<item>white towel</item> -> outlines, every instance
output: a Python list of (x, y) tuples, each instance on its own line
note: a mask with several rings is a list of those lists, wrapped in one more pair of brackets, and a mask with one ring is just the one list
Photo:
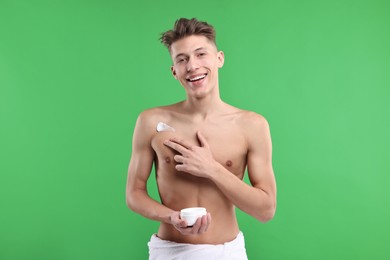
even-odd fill
[(247, 260), (244, 237), (242, 232), (239, 232), (238, 236), (232, 241), (217, 245), (205, 244), (196, 244), (178, 243), (161, 239), (154, 234), (151, 238), (148, 244), (149, 250), (149, 260)]

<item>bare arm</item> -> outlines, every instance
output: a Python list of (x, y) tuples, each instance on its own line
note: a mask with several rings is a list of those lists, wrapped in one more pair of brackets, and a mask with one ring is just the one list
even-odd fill
[(126, 201), (129, 208), (135, 212), (149, 219), (171, 224), (180, 232), (185, 235), (194, 235), (206, 232), (211, 221), (211, 216), (208, 214), (198, 219), (196, 223), (191, 227), (187, 227), (187, 224), (185, 220), (180, 219), (180, 213), (169, 208), (156, 201), (149, 196), (147, 192), (147, 181), (150, 175), (154, 159), (154, 151), (151, 145), (151, 141), (156, 125), (153, 125), (154, 120), (149, 120), (154, 116), (147, 114), (151, 112), (145, 112), (138, 117), (134, 132), (133, 141), (132, 154), (128, 170), (128, 176), (126, 190)]
[(245, 212), (253, 216), (260, 221), (265, 222), (273, 218), (276, 208), (276, 185), (272, 165), (272, 146), (268, 123), (265, 119), (256, 115), (253, 119), (252, 127), (248, 127), (248, 146), (249, 146), (247, 158), (248, 174), (252, 186), (248, 185), (226, 170), (222, 165), (218, 164), (211, 177), (214, 182), (225, 195), (238, 207)]
[(170, 223), (170, 217), (174, 211), (161, 204), (150, 197), (147, 192), (147, 181), (151, 173), (154, 157), (154, 152), (151, 146), (151, 140), (154, 128), (148, 121), (148, 116), (144, 113), (139, 116), (134, 131), (133, 137), (132, 154), (128, 170), (128, 176), (126, 190), (126, 201), (129, 208), (135, 212), (138, 213), (147, 218), (161, 222)]
[(248, 117), (244, 123), (246, 131), (248, 150), (247, 158), (248, 174), (252, 186), (248, 185), (226, 169), (213, 158), (210, 148), (206, 140), (201, 133), (197, 133), (201, 146), (194, 146), (183, 140), (172, 138), (164, 143), (181, 154), (174, 157), (175, 161), (180, 163), (176, 165), (176, 169), (197, 176), (211, 179), (224, 194), (228, 197), (231, 202), (245, 212), (253, 216), (260, 221), (265, 222), (273, 218), (276, 207), (276, 185), (272, 165), (272, 146), (268, 123), (264, 118), (256, 114), (252, 113)]

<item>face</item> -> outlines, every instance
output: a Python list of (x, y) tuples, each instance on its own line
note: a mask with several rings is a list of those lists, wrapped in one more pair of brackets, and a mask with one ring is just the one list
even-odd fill
[(216, 46), (212, 43), (204, 36), (192, 35), (179, 40), (175, 42), (171, 45), (171, 55), (173, 63), (171, 68), (173, 75), (181, 84), (186, 89), (187, 95), (197, 97), (195, 98), (200, 98), (206, 95), (216, 89), (218, 89), (218, 69), (222, 67), (224, 62), (224, 56), (223, 52), (217, 50)]

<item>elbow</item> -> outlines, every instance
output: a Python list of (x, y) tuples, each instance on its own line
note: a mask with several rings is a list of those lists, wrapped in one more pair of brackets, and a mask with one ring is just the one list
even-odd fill
[(131, 200), (127, 194), (126, 199), (126, 203), (127, 207), (131, 210), (133, 209), (132, 206)]
[(127, 207), (131, 210), (133, 210), (133, 205), (131, 199), (130, 200), (129, 195), (126, 195), (126, 203)]
[(265, 212), (261, 214), (258, 218), (259, 221), (263, 223), (266, 223), (273, 219), (275, 214), (275, 211), (267, 211), (269, 212)]
[(129, 209), (133, 211), (137, 210), (136, 209), (136, 202), (135, 204), (136, 199), (133, 197), (135, 197), (133, 193), (127, 193), (126, 196), (126, 204)]
[(257, 218), (260, 222), (265, 223), (266, 223), (273, 219), (275, 215), (276, 209), (276, 205), (271, 205), (266, 208), (262, 210), (261, 211)]
[(127, 189), (126, 194), (126, 204), (129, 209), (134, 212), (137, 213), (141, 214), (141, 212), (144, 207), (143, 202), (145, 201), (145, 197), (147, 197), (147, 194), (145, 190), (141, 189)]

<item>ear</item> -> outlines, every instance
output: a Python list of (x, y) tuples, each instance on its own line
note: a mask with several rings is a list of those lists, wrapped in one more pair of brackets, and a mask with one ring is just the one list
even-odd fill
[(176, 72), (173, 65), (171, 67), (172, 76), (173, 75), (175, 79), (177, 79)]
[(224, 64), (224, 53), (223, 51), (219, 51), (217, 54), (218, 64), (218, 68), (222, 68)]

